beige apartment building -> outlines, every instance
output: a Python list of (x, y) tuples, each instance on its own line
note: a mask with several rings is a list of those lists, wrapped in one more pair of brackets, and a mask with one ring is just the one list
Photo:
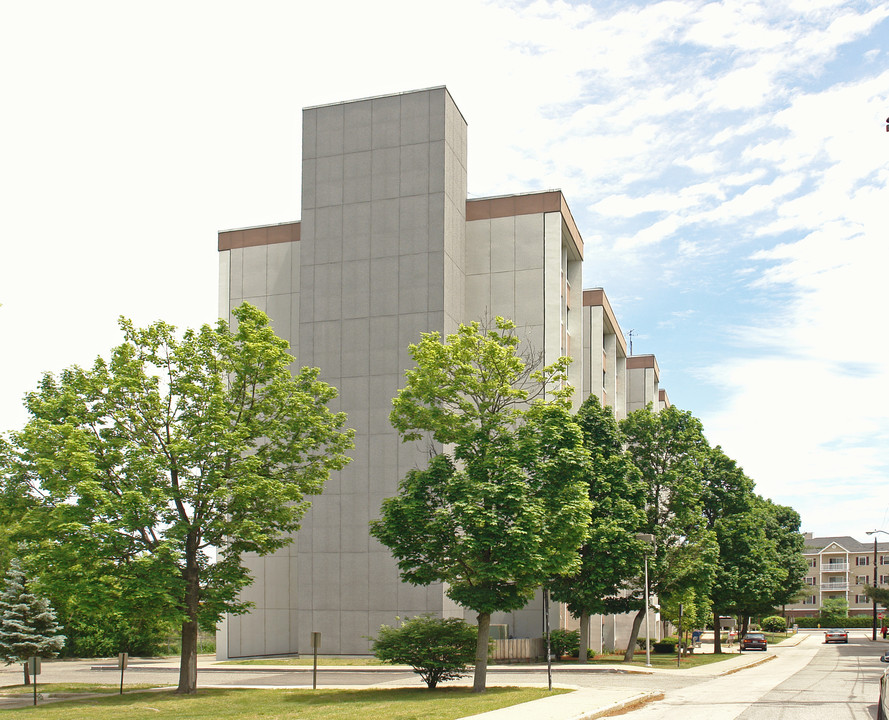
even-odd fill
[[(576, 389), (575, 406), (593, 392), (623, 418), (633, 405), (664, 407), (655, 357), (627, 358), (626, 344), (604, 290), (582, 291), (583, 241), (564, 196), (558, 190), (467, 200), (467, 124), (445, 87), (308, 108), (303, 113), (301, 221), (219, 232), (220, 315), (231, 320), (231, 309), (246, 300), (267, 312), (277, 333), (288, 340), (299, 365), (319, 366), (322, 379), (340, 389), (335, 409), (345, 411), (356, 434), (351, 464), (333, 476), (313, 503), (292, 543), (272, 556), (247, 558), (256, 582), (243, 594), (255, 607), (247, 615), (227, 617), (216, 635), (219, 658), (309, 652), (311, 633), (320, 630), (325, 654), (365, 653), (379, 625), (421, 613), (463, 617), (465, 611), (448, 599), (442, 586), (416, 587), (400, 582), (394, 558), (368, 532), (368, 524), (408, 470), (426, 463), (429, 448), (422, 442), (404, 444), (388, 422), (391, 403), (411, 362), (407, 349), (424, 332), (453, 333), (461, 323), (502, 315), (515, 321), (523, 346), (542, 352), (546, 364), (565, 354), (573, 358), (569, 379)], [(525, 610), (491, 619), (517, 637), (540, 636), (541, 606), (536, 600)], [(565, 613), (556, 606), (552, 624), (561, 625)]]
[(805, 547), (804, 554), (808, 563), (808, 571), (804, 579), (804, 590), (800, 602), (785, 606), (785, 612), (788, 618), (817, 615), (825, 599), (840, 598), (848, 602), (850, 615), (870, 615), (873, 611), (873, 604), (864, 593), (865, 585), (874, 585), (874, 567), (877, 571), (877, 587), (889, 587), (889, 543), (877, 543), (875, 552), (873, 543), (862, 543), (849, 536), (827, 537), (813, 537), (812, 533), (804, 533)]

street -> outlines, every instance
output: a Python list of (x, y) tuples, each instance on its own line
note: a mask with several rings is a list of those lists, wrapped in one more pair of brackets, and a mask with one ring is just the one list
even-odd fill
[(851, 629), (849, 645), (824, 645), (819, 633), (814, 633), (797, 647), (776, 647), (769, 650), (776, 653), (776, 659), (739, 673), (712, 679), (673, 691), (667, 691), (664, 700), (627, 714), (631, 720), (681, 718), (688, 720), (785, 720), (838, 720), (875, 718), (880, 675), (885, 667), (878, 659), (886, 645), (871, 642), (868, 631)]

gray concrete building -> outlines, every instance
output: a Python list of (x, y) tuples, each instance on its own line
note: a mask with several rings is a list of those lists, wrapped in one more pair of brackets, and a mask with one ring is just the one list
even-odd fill
[[(396, 565), (388, 550), (368, 535), (368, 524), (408, 471), (427, 462), (425, 443), (403, 444), (387, 420), (393, 399), (411, 362), (406, 348), (425, 332), (453, 333), (460, 323), (501, 315), (515, 321), (524, 345), (542, 352), (546, 364), (565, 354), (574, 358), (570, 372), (577, 406), (592, 391), (625, 416), (631, 384), (625, 342), (604, 291), (593, 291), (589, 306), (582, 288), (583, 240), (560, 190), (467, 200), (467, 124), (445, 87), (308, 108), (303, 113), (301, 221), (219, 232), (220, 315), (231, 320), (231, 309), (246, 300), (267, 312), (277, 333), (288, 340), (299, 365), (319, 366), (322, 379), (340, 389), (335, 409), (345, 411), (356, 434), (351, 464), (331, 477), (322, 495), (315, 498), (292, 544), (272, 556), (247, 558), (256, 581), (243, 595), (255, 605), (251, 613), (225, 619), (216, 635), (219, 658), (308, 652), (312, 631), (321, 631), (325, 654), (367, 653), (367, 637), (397, 618), (428, 612), (446, 616), (464, 616), (464, 610), (448, 599), (442, 586), (416, 587), (399, 582)], [(517, 636), (540, 636), (540, 606), (536, 602), (527, 610), (491, 619)], [(558, 607), (552, 619), (560, 625)]]
[(583, 291), (583, 360), (581, 394), (584, 399), (595, 394), (602, 404), (612, 407), (618, 420), (625, 419), (627, 411), (627, 344), (606, 294), (602, 287)]

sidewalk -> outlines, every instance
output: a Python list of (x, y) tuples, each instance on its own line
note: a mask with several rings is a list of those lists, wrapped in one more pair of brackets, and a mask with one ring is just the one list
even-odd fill
[[(527, 720), (530, 716), (536, 720), (590, 720), (645, 704), (662, 697), (664, 693), (656, 688), (656, 675), (676, 673), (674, 669), (628, 666), (617, 663), (613, 665), (557, 665), (553, 667), (561, 675), (600, 673), (627, 673), (652, 675), (652, 687), (644, 691), (624, 688), (604, 689), (578, 688), (571, 692), (473, 716), (470, 720)], [(740, 653), (734, 657), (714, 664), (680, 670), (683, 675), (715, 677), (731, 674), (773, 659), (773, 654)], [(311, 673), (312, 666), (274, 665), (220, 665), (210, 657), (199, 657), (198, 668), (202, 675), (217, 673)], [(318, 666), (321, 671), (344, 672), (366, 675), (367, 684), (348, 686), (357, 689), (375, 687), (374, 674), (413, 671), (409, 666), (381, 666)], [(126, 673), (145, 671), (168, 671), (172, 674), (178, 671), (178, 662), (174, 659), (133, 659)], [(488, 666), (490, 673), (505, 674), (541, 673), (541, 682), (534, 685), (546, 684), (545, 663)], [(33, 701), (30, 695), (0, 698), (0, 710), (30, 706)], [(117, 663), (115, 662), (76, 663), (98, 672), (118, 673)], [(103, 696), (81, 694), (55, 698), (50, 695), (42, 700), (41, 704)], [(782, 642), (782, 646), (798, 645), (810, 635), (801, 633)], [(465, 680), (448, 685), (469, 685), (471, 681)], [(556, 683), (556, 687), (575, 688), (575, 686)], [(200, 683), (204, 687), (212, 687), (212, 677), (209, 683)], [(417, 687), (416, 682), (404, 686)], [(398, 686), (387, 682), (386, 687)], [(170, 684), (176, 684), (174, 675)]]

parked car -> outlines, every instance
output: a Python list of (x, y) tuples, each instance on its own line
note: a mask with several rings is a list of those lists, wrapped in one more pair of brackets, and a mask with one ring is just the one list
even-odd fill
[[(878, 705), (877, 720), (889, 720), (889, 685), (889, 668), (887, 668), (882, 675), (880, 679), (880, 685)], [(880, 657), (882, 662), (889, 663), (889, 650)]]
[(848, 644), (848, 632), (844, 629), (830, 629), (825, 632), (825, 643), (840, 642)]
[(767, 649), (767, 642), (763, 633), (755, 632), (749, 632), (741, 639), (740, 646), (740, 650), (759, 649), (766, 651)]

